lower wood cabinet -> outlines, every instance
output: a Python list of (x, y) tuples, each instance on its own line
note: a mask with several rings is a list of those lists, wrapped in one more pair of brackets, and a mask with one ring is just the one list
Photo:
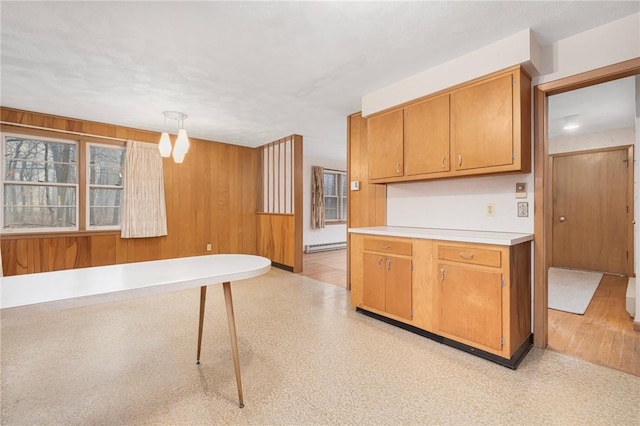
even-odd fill
[(365, 313), (369, 312), (388, 319), (393, 323), (508, 366), (514, 369), (531, 346), (531, 246), (530, 242), (509, 246), (404, 238), (381, 238), (376, 236), (352, 233), (350, 249), (352, 305)]
[(411, 295), (412, 285), (411, 272), (412, 264), (411, 259), (366, 252), (363, 255), (364, 268), (363, 293), (363, 304), (381, 311), (410, 320), (412, 316), (412, 300)]
[(363, 249), (359, 257), (361, 261), (362, 286), (362, 296), (361, 305), (373, 309), (378, 312), (388, 314), (394, 317), (411, 320), (412, 316), (412, 244), (410, 240), (387, 238), (378, 238), (364, 237), (363, 242)]

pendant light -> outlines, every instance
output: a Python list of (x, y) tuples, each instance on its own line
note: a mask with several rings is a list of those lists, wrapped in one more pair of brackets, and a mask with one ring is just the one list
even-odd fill
[(179, 122), (179, 129), (178, 134), (173, 151), (173, 158), (175, 163), (182, 163), (189, 147), (189, 141), (187, 133), (184, 127), (184, 120), (189, 117), (184, 113), (176, 111), (164, 111), (163, 113), (165, 117), (165, 127), (162, 133), (158, 147), (162, 157), (169, 157), (172, 151), (171, 142), (169, 135), (166, 131), (166, 119), (168, 118)]

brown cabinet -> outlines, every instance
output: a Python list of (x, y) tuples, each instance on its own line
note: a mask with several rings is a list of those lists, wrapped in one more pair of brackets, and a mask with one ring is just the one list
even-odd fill
[[(521, 114), (529, 111), (529, 106), (521, 103), (530, 101), (528, 94), (522, 100), (520, 95), (521, 83), (529, 88), (530, 82), (526, 76), (517, 70), (454, 91), (451, 95), (451, 129), (452, 153), (454, 160), (454, 171), (469, 171), (473, 169), (503, 171), (530, 171), (530, 143), (522, 144), (521, 124), (528, 123), (529, 114)], [(525, 154), (527, 161), (522, 161)]]
[(352, 236), (352, 241), (360, 247), (357, 252), (351, 252), (351, 259), (358, 264), (352, 266), (352, 270), (360, 278), (352, 281), (352, 303), (362, 307), (372, 309), (377, 313), (386, 314), (398, 319), (412, 320), (412, 241), (403, 239)]
[(411, 176), (450, 171), (449, 114), (449, 95), (436, 97), (404, 108), (404, 138), (405, 176)]
[(447, 178), (472, 175), (513, 172), (529, 172), (531, 168), (531, 130), (530, 126), (531, 108), (531, 78), (518, 67), (461, 85), (443, 94), (439, 94), (369, 118), (368, 135), (371, 145), (369, 156), (370, 173), (369, 178), (372, 183), (378, 183)]
[(530, 269), (526, 267), (529, 263), (530, 243), (525, 243), (510, 247), (481, 244), (471, 244), (440, 242), (435, 244), (436, 258), (436, 282), (434, 300), (438, 307), (435, 323), (438, 334), (459, 342), (509, 359), (531, 334), (530, 287)]
[(402, 176), (404, 168), (403, 149), (403, 114), (402, 110), (395, 110), (370, 118), (367, 123), (368, 129), (369, 161), (369, 177), (371, 180), (380, 179), (384, 179)]
[(444, 241), (415, 238), (388, 237), (368, 234), (352, 233), (350, 238), (351, 304), (361, 310), (383, 316), (403, 326), (409, 325), (443, 339), (448, 343), (476, 353), (485, 353), (507, 366), (515, 366), (530, 347), (531, 325), (530, 242), (509, 246)]

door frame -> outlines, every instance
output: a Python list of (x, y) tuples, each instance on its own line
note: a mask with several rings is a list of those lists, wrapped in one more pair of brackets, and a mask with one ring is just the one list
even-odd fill
[(547, 255), (551, 267), (553, 256), (553, 243), (554, 233), (553, 220), (555, 204), (553, 203), (554, 183), (554, 177), (553, 175), (555, 158), (565, 156), (626, 150), (627, 154), (628, 169), (627, 174), (627, 200), (628, 210), (631, 220), (627, 220), (627, 249), (628, 255), (627, 259), (626, 272), (629, 277), (635, 276), (634, 263), (634, 234), (633, 230), (634, 206), (634, 145), (619, 145), (621, 146), (606, 147), (576, 151), (557, 153), (548, 156), (549, 192), (549, 198), (550, 202), (549, 206), (551, 220), (549, 223), (549, 245)]
[(633, 75), (640, 74), (640, 58), (636, 58), (611, 65), (535, 86), (533, 95), (534, 101), (534, 274), (534, 347), (545, 348), (548, 343), (548, 286), (549, 248), (551, 244), (550, 234), (551, 216), (552, 212), (549, 191), (549, 175), (547, 131), (548, 127), (548, 96), (565, 92)]

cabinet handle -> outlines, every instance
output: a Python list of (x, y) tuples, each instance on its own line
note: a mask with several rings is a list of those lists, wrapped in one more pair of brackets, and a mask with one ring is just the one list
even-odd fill
[(396, 171), (399, 175), (401, 172), (401, 167), (400, 163), (398, 163), (397, 162)]
[(391, 268), (391, 259), (387, 259), (387, 270), (390, 270)]
[(442, 155), (441, 166), (443, 169), (446, 168), (445, 163), (446, 158), (447, 157), (443, 156)]
[(379, 269), (382, 269), (382, 257), (380, 257), (378, 261), (378, 265)]
[(470, 260), (474, 258), (474, 255), (470, 253), (461, 252), (460, 251), (459, 256), (464, 259)]
[(458, 155), (458, 166), (462, 166), (462, 155)]
[(440, 278), (443, 283), (445, 277), (445, 273), (444, 268), (440, 268), (441, 275)]
[(381, 249), (386, 250), (392, 248), (390, 247), (392, 246), (388, 245), (381, 244), (380, 247)]

